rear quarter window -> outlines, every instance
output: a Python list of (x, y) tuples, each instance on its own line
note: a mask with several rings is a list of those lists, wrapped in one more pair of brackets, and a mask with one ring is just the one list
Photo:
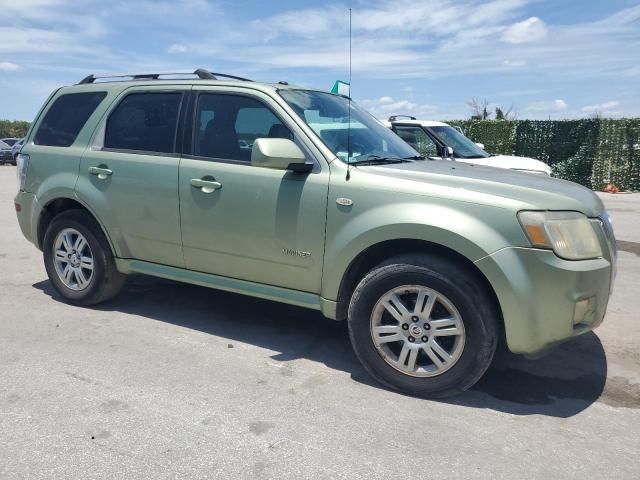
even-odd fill
[(88, 119), (105, 97), (107, 92), (85, 92), (65, 94), (58, 97), (46, 113), (35, 135), (34, 144), (48, 146), (67, 147), (73, 144), (82, 128)]

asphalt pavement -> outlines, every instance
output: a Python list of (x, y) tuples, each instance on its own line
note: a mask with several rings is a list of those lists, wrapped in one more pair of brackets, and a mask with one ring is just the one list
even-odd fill
[(92, 479), (147, 478), (407, 479), (420, 478), (584, 478), (629, 479), (640, 476), (640, 194), (601, 195), (614, 217), (620, 252), (615, 290), (603, 325), (534, 361), (505, 354), (476, 387), (460, 396), (443, 401), (420, 400), (383, 389), (369, 378), (352, 353), (345, 324), (327, 320), (313, 311), (149, 277), (132, 277), (122, 295), (107, 304), (90, 308), (73, 307), (61, 302), (46, 278), (41, 253), (21, 236), (14, 211), (15, 166), (0, 167), (0, 478)]

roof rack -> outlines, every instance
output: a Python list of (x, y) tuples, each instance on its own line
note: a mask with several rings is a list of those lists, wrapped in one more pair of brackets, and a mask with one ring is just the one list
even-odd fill
[(410, 120), (416, 120), (416, 117), (411, 116), (407, 115), (394, 115), (389, 117), (388, 121), (391, 122), (397, 121), (400, 118), (406, 118)]
[(246, 78), (220, 73), (211, 72), (205, 69), (200, 68), (192, 72), (172, 72), (158, 73), (136, 74), (92, 74), (87, 76), (80, 81), (78, 85), (95, 83), (99, 79), (115, 79), (113, 81), (125, 81), (121, 79), (140, 80), (162, 80), (160, 77), (175, 76), (183, 76), (194, 75), (203, 80), (216, 80), (220, 77), (243, 81), (253, 81)]

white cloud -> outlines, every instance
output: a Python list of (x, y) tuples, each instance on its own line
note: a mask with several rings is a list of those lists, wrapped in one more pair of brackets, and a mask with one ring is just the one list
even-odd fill
[(386, 120), (392, 115), (410, 115), (420, 119), (425, 119), (432, 118), (438, 110), (437, 106), (426, 104), (421, 104), (405, 99), (397, 100), (389, 96), (385, 96), (375, 99), (365, 99), (357, 102), (359, 104), (381, 120)]
[(16, 71), (20, 69), (19, 65), (15, 63), (4, 61), (0, 63), (0, 72), (11, 72)]
[[(154, 0), (116, 1), (114, 7), (118, 20), (122, 21), (127, 19), (128, 16), (133, 17), (142, 17), (146, 22), (152, 18), (165, 18), (171, 22), (175, 22), (177, 18), (186, 17), (203, 17), (218, 13), (216, 5), (205, 0)], [(196, 27), (192, 23), (191, 27)]]
[(189, 51), (189, 47), (185, 45), (181, 44), (173, 44), (168, 48), (167, 52), (170, 54), (176, 54), (185, 53)]
[(539, 101), (530, 103), (527, 107), (526, 111), (543, 113), (545, 112), (556, 113), (561, 112), (567, 110), (568, 106), (567, 102), (561, 99), (557, 99), (550, 101)]
[(339, 23), (341, 29), (344, 25), (344, 9), (340, 9), (333, 7), (328, 9), (315, 9), (295, 10), (282, 13), (269, 17), (264, 20), (257, 20), (252, 22), (252, 26), (263, 32), (265, 41), (271, 41), (282, 35), (291, 35), (303, 37), (311, 37), (329, 32)]
[(0, 52), (15, 54), (31, 53), (35, 54), (54, 53), (66, 53), (89, 52), (85, 42), (80, 42), (74, 35), (67, 32), (40, 29), (36, 28), (0, 27), (0, 37), (2, 40), (0, 43)]
[[(490, 100), (525, 107), (530, 101), (529, 117), (545, 117), (552, 112), (564, 115), (585, 115), (580, 106), (593, 102), (582, 100), (580, 94), (596, 87), (622, 102), (618, 108), (625, 114), (637, 116), (639, 107), (629, 82), (640, 77), (635, 46), (640, 45), (640, 4), (594, 21), (571, 19), (565, 24), (556, 24), (539, 13), (552, 4), (535, 0), (377, 0), (349, 2), (337, 0), (310, 8), (295, 8), (295, 2), (270, 2), (267, 15), (248, 8), (239, 16), (230, 2), (214, 0), (115, 0), (105, 3), (98, 0), (0, 0), (0, 59), (19, 63), (20, 71), (1, 78), (23, 83), (24, 96), (29, 96), (27, 76), (59, 84), (72, 82), (93, 71), (177, 71), (202, 66), (263, 80), (289, 79), (311, 86), (330, 86), (335, 78), (343, 77), (348, 67), (348, 6), (353, 5), (353, 83), (363, 99), (387, 93), (387, 100), (370, 100), (381, 115), (403, 112), (433, 118), (436, 107), (421, 102), (440, 103), (448, 119), (459, 104), (458, 116), (467, 115), (464, 101), (474, 95), (484, 95)], [(455, 87), (437, 92), (430, 80), (453, 78)], [(12, 100), (6, 90), (0, 96), (4, 106)], [(433, 100), (423, 94), (432, 90)], [(560, 101), (542, 99), (565, 98)]]
[(620, 106), (620, 101), (608, 101), (603, 103), (585, 106), (580, 110), (583, 112), (588, 113), (601, 112), (605, 113), (610, 111)]
[(49, 12), (63, 6), (69, 0), (0, 0), (0, 10), (3, 14), (3, 16), (14, 17), (18, 16), (18, 17), (41, 18)]
[(523, 60), (503, 60), (503, 65), (507, 67), (522, 67), (527, 65), (527, 62)]
[(506, 29), (502, 36), (502, 41), (515, 44), (535, 42), (542, 40), (546, 37), (547, 30), (543, 21), (536, 17), (531, 17), (526, 20), (515, 23)]
[(370, 31), (388, 30), (399, 32), (421, 32), (429, 35), (448, 36), (477, 27), (481, 30), (516, 14), (519, 9), (526, 5), (527, 0), (501, 0), (456, 2), (449, 0), (389, 0), (378, 2), (376, 7), (354, 11), (354, 25), (359, 29)]

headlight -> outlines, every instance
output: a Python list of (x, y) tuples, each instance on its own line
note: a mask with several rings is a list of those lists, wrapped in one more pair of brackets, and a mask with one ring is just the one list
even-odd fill
[(552, 249), (560, 257), (572, 260), (577, 260), (601, 257), (602, 252), (598, 238), (591, 222), (585, 215), (575, 212), (557, 212), (523, 211), (518, 214), (519, 220), (532, 245), (538, 248)]

